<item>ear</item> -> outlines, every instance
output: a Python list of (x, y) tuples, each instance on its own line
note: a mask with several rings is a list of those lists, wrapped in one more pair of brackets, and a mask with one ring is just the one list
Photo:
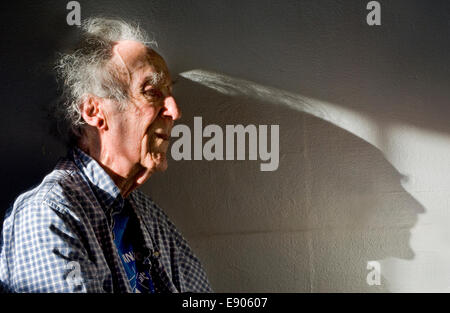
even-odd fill
[(107, 124), (106, 117), (103, 110), (102, 99), (92, 96), (87, 96), (85, 100), (81, 105), (80, 109), (82, 118), (87, 124), (100, 130), (107, 130)]

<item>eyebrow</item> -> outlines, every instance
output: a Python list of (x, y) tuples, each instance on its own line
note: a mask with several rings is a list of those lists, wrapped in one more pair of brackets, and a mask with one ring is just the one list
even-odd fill
[[(153, 73), (147, 76), (142, 84), (142, 88), (149, 84), (155, 87), (163, 85), (163, 83), (166, 79), (166, 75), (162, 72), (160, 73)], [(174, 80), (170, 80), (168, 86), (172, 86), (176, 84), (179, 81), (176, 79), (172, 79)]]
[(142, 85), (144, 86), (149, 83), (154, 86), (161, 85), (164, 81), (166, 78), (166, 76), (163, 71), (158, 73), (154, 72), (152, 73), (146, 77), (145, 77), (144, 81)]

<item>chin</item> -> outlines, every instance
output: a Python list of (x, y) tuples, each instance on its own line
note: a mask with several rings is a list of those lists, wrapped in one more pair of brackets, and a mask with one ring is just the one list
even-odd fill
[(156, 166), (157, 171), (162, 172), (166, 171), (168, 167), (168, 164), (166, 159), (165, 158), (162, 162), (158, 163), (157, 168)]
[(167, 161), (166, 154), (165, 153), (161, 153), (159, 154), (153, 158), (155, 165), (154, 163), (154, 167), (155, 171), (161, 172), (165, 171), (168, 167), (168, 163)]

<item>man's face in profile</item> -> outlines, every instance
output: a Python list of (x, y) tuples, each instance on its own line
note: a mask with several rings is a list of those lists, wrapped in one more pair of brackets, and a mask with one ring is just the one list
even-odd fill
[(172, 95), (172, 82), (165, 61), (154, 51), (138, 42), (130, 41), (120, 41), (114, 46), (112, 60), (121, 70), (122, 79), (129, 84), (129, 96), (128, 105), (124, 111), (120, 112), (114, 103), (108, 101), (106, 113), (108, 122), (116, 146), (115, 151), (125, 162), (139, 165), (140, 169), (150, 174), (156, 171), (164, 171), (167, 167), (167, 152), (169, 144), (169, 139), (174, 120), (180, 118), (181, 113)]

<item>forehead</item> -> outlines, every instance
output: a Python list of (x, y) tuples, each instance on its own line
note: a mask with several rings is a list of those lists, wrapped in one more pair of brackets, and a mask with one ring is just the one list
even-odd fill
[(145, 46), (141, 43), (133, 41), (120, 41), (113, 47), (113, 56), (112, 60), (122, 68), (123, 68), (124, 74), (128, 76), (130, 84), (135, 84), (150, 77), (162, 79), (163, 81), (169, 78), (169, 74), (167, 66), (163, 58), (153, 50)]

